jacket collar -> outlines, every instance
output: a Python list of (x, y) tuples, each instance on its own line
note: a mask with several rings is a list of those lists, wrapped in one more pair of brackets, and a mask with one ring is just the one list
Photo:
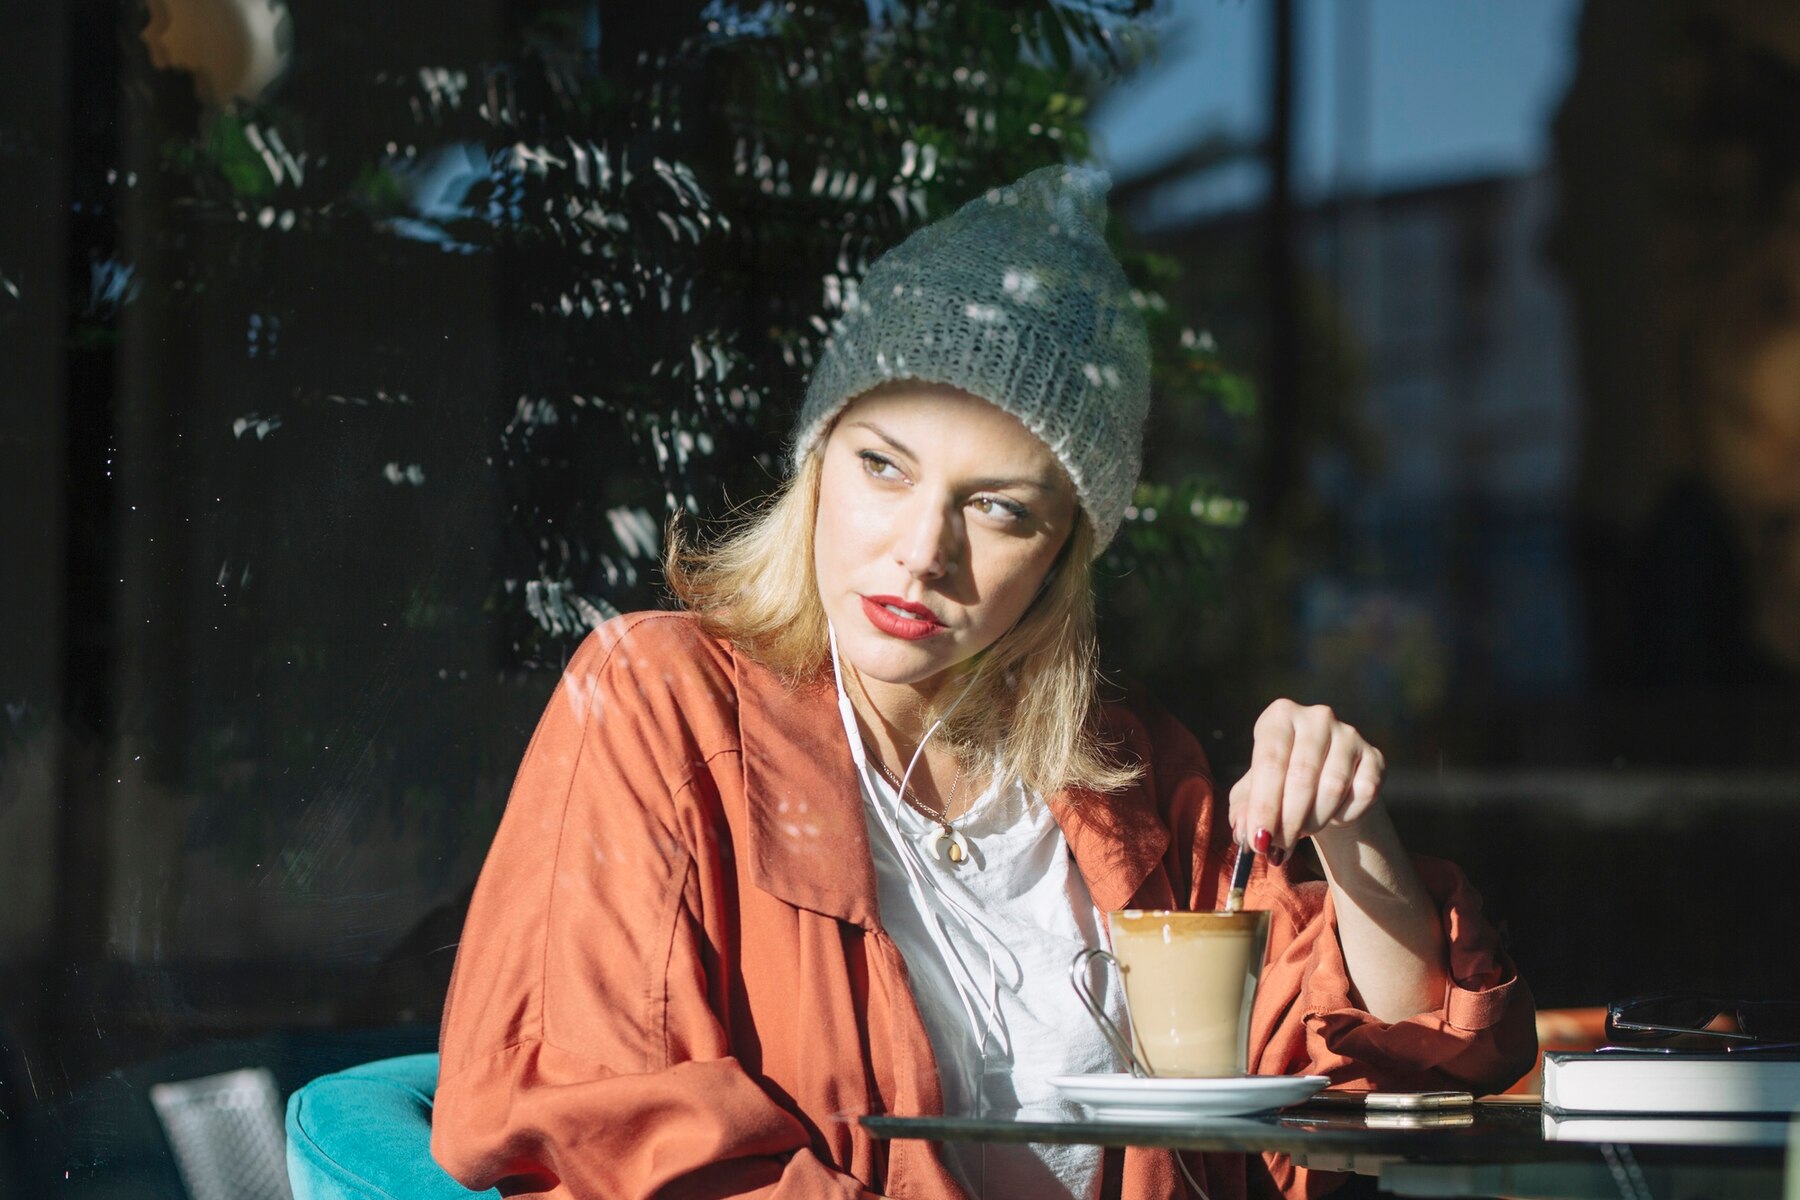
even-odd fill
[(872, 929), (879, 926), (876, 881), (862, 802), (850, 753), (829, 681), (788, 687), (773, 673), (739, 655), (737, 659), (740, 740), (743, 753), (751, 879), (759, 888), (790, 904)]
[[(871, 929), (879, 928), (877, 887), (861, 793), (830, 680), (788, 687), (776, 675), (740, 656), (736, 656), (740, 739), (745, 775), (749, 867), (754, 884), (789, 904)], [(1104, 912), (1129, 907), (1173, 907), (1167, 875), (1156, 873), (1171, 840), (1148, 788), (1140, 784), (1114, 796), (1067, 790), (1049, 802), (1097, 907)]]
[(1125, 791), (1111, 795), (1068, 789), (1048, 801), (1098, 909), (1105, 913), (1131, 907), (1173, 908), (1176, 904), (1166, 872), (1158, 872), (1171, 839), (1148, 788), (1141, 781)]

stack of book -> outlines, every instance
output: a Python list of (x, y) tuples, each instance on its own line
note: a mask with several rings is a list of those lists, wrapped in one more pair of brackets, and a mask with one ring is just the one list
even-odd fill
[(1602, 1141), (1742, 1144), (1746, 1141), (1778, 1145), (1786, 1141), (1789, 1120), (1800, 1108), (1800, 1056), (1763, 1053), (1695, 1054), (1549, 1052), (1544, 1057), (1545, 1138)]

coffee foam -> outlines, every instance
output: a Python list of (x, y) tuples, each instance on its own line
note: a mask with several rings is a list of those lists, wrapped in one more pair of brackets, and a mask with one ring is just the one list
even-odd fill
[(1211, 936), (1237, 932), (1248, 934), (1256, 932), (1267, 914), (1265, 910), (1242, 910), (1233, 913), (1127, 909), (1108, 914), (1116, 929), (1136, 935), (1160, 928), (1164, 939)]

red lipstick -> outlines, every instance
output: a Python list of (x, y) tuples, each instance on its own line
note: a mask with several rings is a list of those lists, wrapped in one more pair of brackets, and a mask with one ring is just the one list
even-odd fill
[[(883, 633), (910, 640), (922, 639), (942, 631), (946, 628), (926, 606), (889, 596), (863, 596), (862, 601), (863, 612), (870, 623)], [(909, 615), (902, 615), (892, 609), (898, 609)]]

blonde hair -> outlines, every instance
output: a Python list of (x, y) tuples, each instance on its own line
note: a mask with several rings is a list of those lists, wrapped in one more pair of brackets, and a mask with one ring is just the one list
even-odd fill
[[(960, 677), (939, 691), (943, 704), (955, 703), (937, 736), (964, 761), (973, 764), (994, 754), (1033, 791), (1046, 796), (1067, 788), (1103, 793), (1124, 789), (1142, 774), (1142, 766), (1118, 763), (1096, 731), (1098, 668), (1090, 568), (1095, 534), (1085, 514), (1080, 514), (1043, 590), (1009, 632), (957, 669)], [(816, 448), (772, 497), (719, 539), (703, 547), (688, 538), (678, 516), (670, 521), (664, 565), (669, 588), (708, 633), (726, 639), (791, 684), (815, 680), (829, 668), (828, 620), (817, 593), (813, 544), (823, 456)]]

